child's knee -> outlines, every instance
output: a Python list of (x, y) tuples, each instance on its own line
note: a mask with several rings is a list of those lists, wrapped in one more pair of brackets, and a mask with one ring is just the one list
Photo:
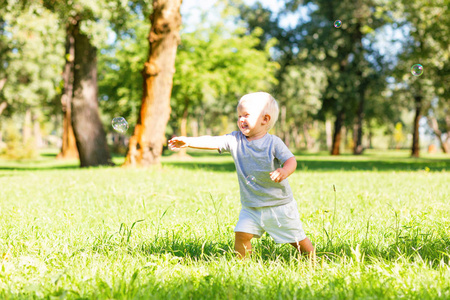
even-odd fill
[(246, 242), (250, 241), (253, 237), (254, 235), (249, 233), (241, 232), (235, 232), (235, 240), (241, 242)]
[(308, 238), (305, 238), (305, 239), (299, 242), (295, 243), (291, 243), (291, 245), (295, 247), (295, 248), (303, 253), (311, 253), (315, 252), (315, 249), (311, 242)]

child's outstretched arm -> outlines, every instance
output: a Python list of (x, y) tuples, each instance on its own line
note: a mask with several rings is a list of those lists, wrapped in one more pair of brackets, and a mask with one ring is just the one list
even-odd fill
[(289, 158), (284, 164), (282, 168), (278, 168), (278, 169), (270, 173), (270, 177), (273, 181), (278, 182), (280, 182), (285, 179), (289, 176), (296, 170), (297, 164), (295, 157), (294, 156), (290, 158)]
[(208, 150), (219, 150), (219, 145), (216, 137), (210, 136), (192, 137), (188, 137), (180, 136), (179, 137), (175, 137), (168, 141), (169, 149), (173, 151), (179, 150), (179, 149), (188, 147), (192, 148)]

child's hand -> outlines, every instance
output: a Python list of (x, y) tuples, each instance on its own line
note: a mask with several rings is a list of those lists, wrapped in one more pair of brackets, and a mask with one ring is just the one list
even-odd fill
[(282, 168), (278, 168), (278, 169), (270, 173), (270, 178), (275, 182), (280, 182), (287, 178), (289, 174), (288, 173), (287, 171)]
[(175, 137), (168, 141), (168, 145), (170, 150), (174, 151), (178, 150), (182, 148), (185, 148), (189, 146), (187, 142), (187, 137), (179, 136), (181, 137)]

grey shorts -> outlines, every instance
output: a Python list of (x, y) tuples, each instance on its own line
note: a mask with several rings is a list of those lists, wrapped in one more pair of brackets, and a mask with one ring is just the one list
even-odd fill
[(253, 234), (255, 238), (260, 238), (265, 231), (273, 238), (276, 243), (296, 243), (301, 241), (306, 238), (300, 219), (296, 201), (295, 200), (290, 203), (278, 206), (262, 207), (247, 207), (243, 206), (240, 213), (238, 222), (234, 230), (236, 232), (243, 232)]

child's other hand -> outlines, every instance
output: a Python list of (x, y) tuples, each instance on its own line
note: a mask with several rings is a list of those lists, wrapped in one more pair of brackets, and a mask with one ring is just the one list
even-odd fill
[(278, 169), (270, 173), (270, 178), (275, 182), (280, 182), (287, 178), (289, 174), (288, 173), (287, 171), (282, 168), (278, 168)]
[(170, 150), (174, 151), (179, 150), (179, 149), (188, 147), (187, 138), (182, 136), (178, 137), (175, 137), (168, 141), (168, 145)]

